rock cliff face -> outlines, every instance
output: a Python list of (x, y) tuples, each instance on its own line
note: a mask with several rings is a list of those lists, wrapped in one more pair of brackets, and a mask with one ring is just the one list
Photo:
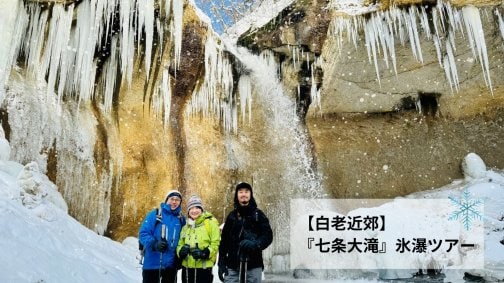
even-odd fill
[[(187, 103), (190, 99), (197, 82), (204, 70), (204, 44), (207, 28), (201, 24), (193, 9), (185, 9), (183, 15), (184, 21), (182, 33), (182, 44), (183, 52), (178, 70), (171, 66), (169, 61), (173, 59), (172, 50), (168, 48), (155, 54), (155, 61), (161, 60), (154, 68), (161, 69), (149, 81), (145, 82), (145, 72), (139, 71), (130, 88), (125, 85), (120, 89), (117, 109), (118, 127), (122, 156), (122, 170), (119, 174), (121, 179), (113, 191), (111, 216), (108, 228), (108, 233), (111, 237), (121, 239), (129, 235), (136, 235), (140, 223), (147, 212), (164, 200), (166, 192), (175, 187), (184, 193), (187, 187), (186, 162), (188, 139), (186, 138), (184, 112)], [(158, 82), (163, 81), (163, 69), (169, 67), (169, 72), (172, 84), (172, 93), (169, 119), (164, 123), (161, 115), (155, 115), (151, 105), (153, 98), (145, 99), (145, 93), (152, 93)], [(135, 70), (142, 69), (138, 65)]]
[[(193, 192), (202, 196), (206, 208), (222, 221), (231, 208), (235, 184), (241, 180), (253, 183), (255, 196), (271, 219), (276, 238), (274, 246), (267, 251), (266, 267), (271, 271), (271, 260), (285, 261), (289, 249), (285, 224), (288, 219), (289, 197), (387, 198), (441, 186), (462, 176), (458, 165), (467, 153), (476, 152), (489, 167), (504, 168), (504, 45), (501, 2), (452, 2), (450, 7), (463, 20), (452, 27), (448, 21), (450, 8), (430, 1), (369, 3), (376, 11), (353, 17), (346, 15), (326, 1), (298, 1), (261, 29), (244, 34), (237, 42), (262, 55), (255, 57), (223, 48), (219, 38), (210, 33), (193, 8), (186, 4), (182, 13), (166, 17), (164, 4), (156, 2), (151, 13), (158, 26), (152, 32), (148, 23), (138, 37), (129, 37), (128, 28), (136, 28), (127, 17), (111, 18), (110, 32), (118, 38), (91, 47), (93, 68), (86, 75), (67, 73), (82, 90), (60, 88), (63, 81), (60, 73), (58, 83), (50, 84), (51, 72), (37, 69), (37, 65), (49, 64), (43, 51), (52, 48), (47, 37), (53, 27), (36, 24), (38, 19), (49, 23), (57, 12), (43, 13), (58, 6), (58, 15), (76, 25), (75, 15), (83, 11), (85, 1), (44, 1), (36, 15), (20, 14), (21, 29), (26, 31), (25, 50), (16, 57), (18, 67), (14, 68), (6, 85), (6, 95), (0, 105), (0, 121), (12, 148), (11, 158), (23, 163), (35, 160), (62, 192), (73, 216), (90, 228), (119, 240), (136, 233), (145, 214), (160, 203), (169, 189), (178, 188), (188, 198)], [(467, 31), (478, 24), (482, 22), (485, 46), (470, 44)], [(402, 26), (402, 31), (388, 29), (387, 20)], [(84, 86), (90, 85), (94, 95), (84, 98)], [(28, 46), (38, 36), (43, 39), (40, 46)], [(280, 80), (276, 79), (275, 59), (280, 67)], [(472, 38), (482, 42), (477, 26)], [(415, 20), (417, 34), (407, 28)], [(443, 26), (439, 26), (441, 15), (446, 16)], [(78, 52), (68, 43), (68, 51)], [(58, 73), (64, 67), (55, 63)], [(180, 34), (174, 27), (181, 23)], [(122, 63), (111, 64), (114, 58)]]
[[(440, 186), (462, 176), (458, 165), (467, 152), (476, 152), (493, 167), (502, 168), (504, 162), (502, 149), (504, 92), (503, 39), (500, 30), (498, 13), (502, 13), (502, 2), (451, 2), (453, 8), (462, 17), (476, 5), (479, 9), (474, 9), (481, 18), (487, 51), (489, 76), (492, 87), (485, 83), (487, 74), (482, 66), (485, 59), (476, 55), (471, 48), (467, 32), (448, 25), (440, 40), (452, 39), (456, 50), (453, 61), (458, 73), (458, 85), (451, 84), (445, 73), (447, 64), (442, 62), (440, 53), (447, 52), (445, 42), (437, 46), (432, 40), (440, 4), (430, 1), (425, 2), (396, 1), (392, 3), (378, 3), (381, 11), (352, 17), (339, 11), (323, 9), (328, 3), (298, 1), (267, 26), (242, 36), (239, 42), (256, 50), (273, 49), (285, 66), (293, 66), (297, 57), (299, 67), (283, 68), (286, 85), (296, 94), (296, 87), (300, 86), (300, 104), (310, 104), (305, 121), (310, 133), (319, 170), (324, 176), (324, 186), (336, 197), (391, 197)], [(381, 38), (396, 40), (391, 54), (380, 41), (375, 42), (367, 27), (374, 23), (373, 16), (394, 24), (392, 12), (415, 17), (411, 9), (421, 3), (426, 10), (425, 15), (432, 31), (427, 33), (416, 16), (419, 39), (416, 46), (411, 45), (412, 37), (401, 42), (399, 35)], [(322, 62), (313, 65), (314, 73), (306, 70), (314, 61), (316, 57)], [(314, 96), (310, 91), (315, 84), (319, 92)], [(373, 57), (371, 49), (373, 43), (378, 51)], [(421, 54), (415, 56), (414, 48), (421, 50)], [(353, 27), (338, 25), (339, 21)], [(467, 16), (466, 24), (473, 19)], [(406, 30), (402, 36), (408, 37)], [(383, 33), (390, 31), (382, 28)]]

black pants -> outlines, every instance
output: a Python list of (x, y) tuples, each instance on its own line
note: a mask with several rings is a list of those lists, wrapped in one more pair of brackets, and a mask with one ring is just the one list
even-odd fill
[(212, 269), (210, 268), (205, 269), (201, 268), (189, 268), (183, 267), (182, 270), (182, 283), (212, 283), (213, 279)]
[[(142, 273), (143, 279), (142, 283), (160, 283), (159, 270), (160, 269), (155, 269), (151, 270), (143, 270)], [(176, 278), (177, 270), (173, 268), (168, 268), (161, 270), (161, 272), (162, 279), (161, 283), (176, 283)]]

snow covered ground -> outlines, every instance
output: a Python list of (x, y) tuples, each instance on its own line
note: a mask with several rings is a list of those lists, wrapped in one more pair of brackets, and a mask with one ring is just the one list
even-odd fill
[[(24, 165), (8, 160), (10, 147), (0, 126), (0, 251), (0, 282), (141, 282), (141, 269), (137, 257), (137, 238), (128, 238), (122, 244), (92, 232), (68, 215), (67, 206), (56, 187), (44, 174), (40, 173), (37, 164), (33, 162)], [(472, 274), (481, 276), (490, 281), (504, 280), (504, 240), (504, 172), (488, 170), (482, 160), (476, 154), (469, 154), (464, 160), (463, 164), (465, 179), (456, 181), (444, 187), (434, 190), (412, 194), (408, 198), (423, 199), (433, 199), (446, 198), (465, 189), (485, 202), (484, 220), (485, 232), (485, 270), (470, 270)], [(266, 282), (379, 282), (378, 277), (372, 278), (357, 269), (351, 275), (337, 278), (333, 277), (336, 273), (320, 271), (327, 280), (303, 279), (295, 279), (289, 275), (266, 275)], [(446, 272), (444, 282), (463, 282), (464, 270), (455, 270)], [(217, 276), (214, 282), (218, 282)]]

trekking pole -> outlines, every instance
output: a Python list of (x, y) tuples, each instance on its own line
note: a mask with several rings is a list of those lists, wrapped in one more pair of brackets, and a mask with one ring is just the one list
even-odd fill
[(240, 260), (239, 279), (239, 283), (246, 283), (247, 271), (247, 261), (245, 258), (244, 260)]
[[(160, 257), (159, 274), (159, 283), (161, 283), (162, 279), (162, 266), (163, 252), (160, 252)], [(166, 233), (165, 228), (166, 230), (165, 224), (162, 224), (161, 229), (161, 241), (166, 239)]]
[(242, 283), (242, 257), (240, 251), (240, 247), (238, 247), (238, 258), (240, 261), (239, 268), (238, 272), (239, 270), (239, 278), (238, 276), (239, 283)]
[(239, 247), (238, 251), (240, 263), (239, 270), (239, 283), (246, 283), (247, 269), (247, 256), (241, 252)]
[(239, 272), (239, 283), (240, 283), (244, 282), (242, 280), (242, 267), (243, 263), (240, 259)]
[[(196, 271), (197, 271), (195, 266), (194, 271), (194, 283), (198, 282), (196, 280)], [(195, 248), (198, 250), (199, 250), (198, 243), (196, 242)], [(197, 237), (196, 240), (197, 242)]]
[(243, 282), (246, 283), (247, 281), (247, 267), (248, 259), (249, 258), (245, 257), (244, 270), (244, 278)]

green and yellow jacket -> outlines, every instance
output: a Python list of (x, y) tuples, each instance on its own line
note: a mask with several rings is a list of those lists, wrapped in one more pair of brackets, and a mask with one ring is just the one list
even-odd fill
[(182, 262), (182, 266), (189, 268), (212, 268), (216, 261), (216, 256), (219, 250), (220, 238), (221, 240), (219, 225), (217, 219), (209, 212), (204, 211), (191, 225), (191, 221), (187, 221), (186, 225), (182, 228), (177, 248), (177, 255), (179, 255), (180, 250), (186, 243), (191, 249), (191, 250), (197, 247), (202, 250), (208, 247), (210, 254), (209, 259), (199, 259), (195, 260), (190, 253)]

